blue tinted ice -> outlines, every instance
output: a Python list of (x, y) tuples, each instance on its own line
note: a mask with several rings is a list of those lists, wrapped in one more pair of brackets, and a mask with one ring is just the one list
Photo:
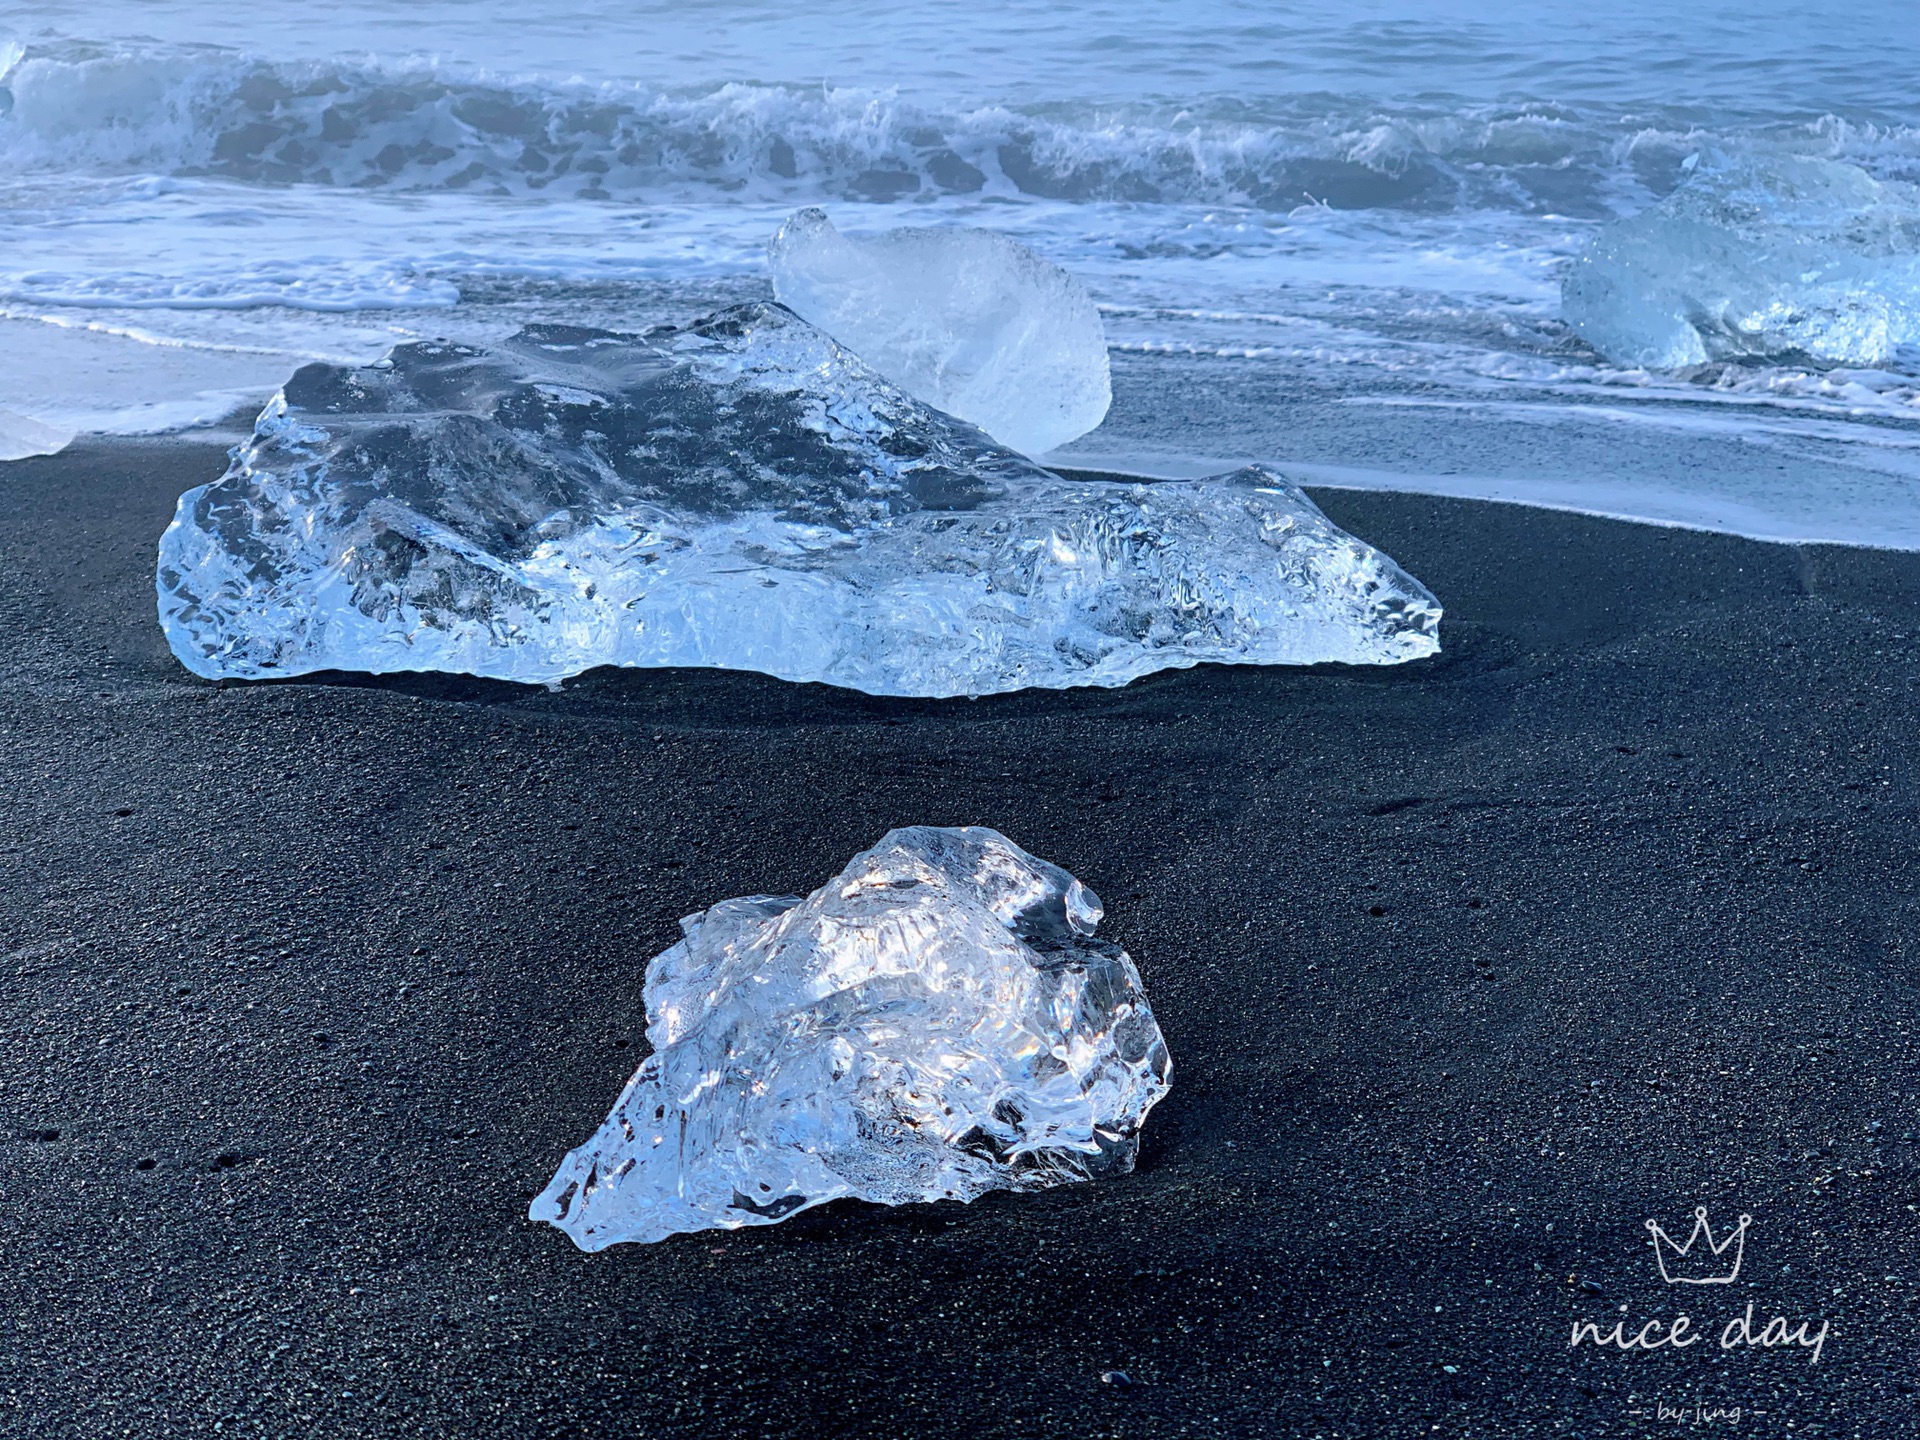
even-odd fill
[(1128, 681), (1151, 671), (1205, 661), (1394, 663), (1436, 651), (1439, 609), (1427, 591), (1384, 556), (1337, 529), (1289, 482), (1260, 469), (1194, 482), (1138, 484), (1062, 478), (899, 391), (826, 336), (777, 305), (751, 304), (691, 326), (636, 336), (557, 327), (531, 328), (497, 350), (415, 343), (373, 367), (307, 366), (285, 386), (221, 480), (185, 493), (159, 548), (159, 613), (175, 655), (203, 677), (266, 678), (323, 670), (459, 672), (546, 683), (601, 665), (731, 667), (883, 694), (941, 696)]
[(896, 829), (808, 898), (746, 896), (682, 920), (684, 939), (649, 962), (644, 992), (652, 1051), (591, 1140), (568, 1155), (529, 1213), (562, 1229), (584, 1250), (710, 1228), (770, 1224), (823, 1201), (852, 1197), (889, 1204), (946, 1199), (969, 1201), (990, 1190), (1033, 1190), (1132, 1170), (1144, 1116), (1167, 1091), (1170, 1060), (1132, 960), (1122, 948), (1095, 937), (1100, 901), (1066, 871), (1032, 856), (992, 829)]
[(1877, 181), (1857, 167), (1834, 161), (1784, 157), (1731, 159), (1709, 155), (1698, 162), (1690, 179), (1663, 201), (1637, 216), (1607, 225), (1576, 261), (1563, 283), (1563, 314), (1584, 339), (1617, 364), (1670, 369), (1716, 360), (1776, 358), (1858, 366), (1884, 365), (1901, 346), (1920, 344), (1920, 188), (1896, 181)]
[(769, 245), (769, 262), (777, 299), (861, 357), (866, 364), (918, 400), (978, 426), (1006, 446), (1031, 455), (1058, 448), (1098, 427), (1112, 402), (1109, 363), (1103, 324), (1093, 300), (1079, 280), (1015, 240), (972, 227), (900, 228), (865, 237), (842, 236), (821, 209), (809, 208), (787, 219)]

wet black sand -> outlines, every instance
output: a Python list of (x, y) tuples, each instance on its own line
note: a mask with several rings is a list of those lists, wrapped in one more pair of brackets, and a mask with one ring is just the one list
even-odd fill
[[(1394, 671), (1199, 670), (1107, 692), (905, 704), (721, 673), (598, 673), (555, 694), (452, 679), (210, 687), (172, 664), (152, 617), (151, 550), (177, 492), (220, 469), (210, 448), (116, 445), (0, 467), (0, 1433), (30, 1435), (1396, 1436), (1913, 1435), (1920, 1306), (1920, 834), (1915, 831), (1920, 557), (1788, 548), (1452, 500), (1327, 493), (1330, 514), (1399, 557), (1449, 604), (1444, 656)], [(523, 1212), (563, 1151), (590, 1133), (638, 1058), (641, 973), (681, 914), (731, 894), (809, 889), (896, 823), (991, 823), (1089, 882), (1143, 971), (1177, 1066), (1132, 1178), (964, 1207), (828, 1207), (778, 1227), (584, 1256)], [(1735, 1285), (1666, 1286), (1641, 1222), (1683, 1231), (1693, 1205), (1755, 1217)], [(1568, 1353), (1573, 1322), (1620, 1318), (1689, 1315), (1706, 1342), (1674, 1353)], [(1818, 1365), (1802, 1347), (1719, 1349), (1721, 1324), (1752, 1302), (1756, 1337), (1773, 1314), (1830, 1326)], [(1701, 1402), (1744, 1412), (1700, 1429), (1629, 1412)]]

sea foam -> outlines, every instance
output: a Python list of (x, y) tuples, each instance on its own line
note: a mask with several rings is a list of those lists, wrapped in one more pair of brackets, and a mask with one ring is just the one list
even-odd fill
[[(66, 44), (26, 51), (0, 78), (0, 171), (75, 171), (221, 177), (258, 184), (656, 201), (690, 196), (879, 202), (993, 195), (1087, 203), (1242, 205), (1276, 212), (1311, 203), (1412, 212), (1502, 210), (1601, 218), (1625, 190), (1669, 187), (1699, 134), (1547, 103), (1395, 102), (1360, 96), (1195, 97), (1177, 107), (1146, 99), (1023, 106), (890, 88), (735, 81), (688, 87), (515, 75), (404, 59), (285, 60), (209, 48)], [(1830, 125), (1821, 142), (1832, 152), (1914, 158), (1920, 133)]]

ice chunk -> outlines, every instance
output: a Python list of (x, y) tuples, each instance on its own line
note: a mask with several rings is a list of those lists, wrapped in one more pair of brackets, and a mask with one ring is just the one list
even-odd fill
[(1065, 870), (1036, 858), (987, 827), (896, 829), (808, 898), (755, 896), (726, 901), (681, 922), (685, 938), (649, 962), (644, 993), (652, 1049), (593, 1138), (569, 1154), (528, 1213), (561, 1228), (584, 1250), (710, 1228), (768, 1224), (827, 1201), (848, 1196), (887, 1204), (976, 1197), (992, 1189), (1033, 1190), (1132, 1170), (1143, 1117), (1168, 1089), (1169, 1055), (1130, 956), (1094, 935), (1101, 903)]
[(822, 334), (776, 305), (747, 305), (695, 325), (640, 337), (540, 326), (495, 351), (432, 343), (402, 346), (373, 368), (306, 367), (292, 378), (220, 481), (185, 493), (160, 546), (160, 618), (177, 657), (203, 677), (264, 678), (321, 670), (447, 670), (545, 683), (600, 665), (733, 667), (885, 694), (939, 696), (1128, 681), (1150, 671), (1204, 661), (1388, 663), (1435, 651), (1439, 607), (1387, 558), (1337, 529), (1290, 483), (1259, 469), (1199, 482), (1135, 484), (1058, 477), (894, 389)]
[(54, 425), (5, 409), (0, 409), (0, 462), (59, 452), (71, 441), (76, 434), (72, 429)]
[(862, 239), (840, 235), (820, 209), (805, 209), (788, 219), (770, 243), (770, 264), (776, 298), (856, 354), (888, 380), (922, 402), (973, 423), (1012, 449), (1035, 455), (1065, 444), (1100, 425), (1112, 400), (1104, 327), (1092, 299), (1075, 278), (1019, 243), (990, 231), (967, 228), (900, 228)]
[(1766, 357), (1850, 365), (1884, 365), (1899, 346), (1920, 343), (1920, 189), (1905, 183), (1875, 180), (1857, 166), (1817, 159), (1707, 156), (1677, 191), (1644, 213), (1606, 226), (1590, 243), (1563, 281), (1563, 313), (1579, 334), (1615, 364), (1670, 369), (1716, 360)]

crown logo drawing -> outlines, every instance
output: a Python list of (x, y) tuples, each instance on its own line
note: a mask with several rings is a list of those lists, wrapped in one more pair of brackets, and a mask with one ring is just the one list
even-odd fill
[(1706, 1207), (1695, 1208), (1695, 1226), (1685, 1243), (1676, 1243), (1654, 1219), (1646, 1220), (1662, 1277), (1669, 1285), (1679, 1283), (1701, 1285), (1731, 1284), (1738, 1275), (1743, 1257), (1745, 1236), (1752, 1217), (1743, 1213), (1736, 1228), (1716, 1241), (1708, 1223)]

